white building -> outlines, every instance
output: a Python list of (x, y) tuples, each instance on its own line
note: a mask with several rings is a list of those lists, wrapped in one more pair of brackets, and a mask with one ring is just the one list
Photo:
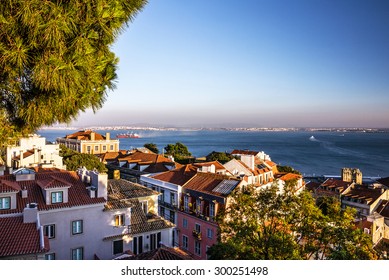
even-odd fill
[(52, 167), (62, 169), (64, 169), (62, 157), (58, 154), (60, 149), (58, 144), (48, 144), (45, 138), (35, 134), (28, 137), (21, 138), (13, 145), (9, 145), (6, 150), (6, 167), (10, 168), (33, 167), (41, 167), (45, 168)]

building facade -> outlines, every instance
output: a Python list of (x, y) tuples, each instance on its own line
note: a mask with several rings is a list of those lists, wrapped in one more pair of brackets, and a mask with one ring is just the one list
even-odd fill
[(28, 137), (21, 138), (13, 144), (7, 146), (6, 151), (6, 167), (16, 169), (24, 167), (39, 167), (48, 168), (52, 167), (62, 169), (64, 169), (62, 157), (58, 154), (60, 149), (58, 144), (47, 143), (45, 138), (35, 134)]
[(68, 148), (76, 151), (81, 153), (94, 154), (99, 155), (108, 152), (119, 152), (119, 139), (111, 139), (110, 133), (106, 132), (105, 136), (91, 130), (86, 130), (84, 131), (79, 131), (72, 134), (67, 135), (64, 137), (60, 137), (56, 139), (56, 143), (65, 145)]

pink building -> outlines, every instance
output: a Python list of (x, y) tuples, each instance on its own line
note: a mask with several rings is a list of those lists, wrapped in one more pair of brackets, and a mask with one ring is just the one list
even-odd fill
[(220, 209), (224, 208), (228, 203), (229, 196), (232, 191), (241, 184), (240, 180), (223, 175), (199, 172), (183, 186), (181, 201), (182, 201), (181, 207), (177, 213), (177, 227), (179, 247), (185, 251), (191, 254), (194, 259), (207, 259), (207, 249), (217, 242), (218, 224), (214, 220)]

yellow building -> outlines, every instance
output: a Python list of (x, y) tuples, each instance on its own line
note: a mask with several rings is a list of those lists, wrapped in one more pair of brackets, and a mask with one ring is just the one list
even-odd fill
[(119, 152), (119, 140), (110, 138), (110, 134), (108, 131), (104, 136), (98, 133), (91, 130), (86, 130), (84, 131), (79, 131), (75, 133), (67, 135), (64, 137), (57, 138), (56, 143), (65, 145), (68, 148), (76, 151), (81, 153), (92, 154), (102, 154), (108, 152)]

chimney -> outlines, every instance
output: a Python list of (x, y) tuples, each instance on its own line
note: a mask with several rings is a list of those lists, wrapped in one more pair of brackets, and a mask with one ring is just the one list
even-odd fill
[(95, 132), (91, 132), (90, 135), (90, 139), (91, 141), (95, 141)]
[(28, 191), (25, 189), (24, 188), (21, 192), (22, 198), (27, 198), (28, 196)]
[(110, 133), (108, 132), (106, 132), (106, 138), (105, 136), (106, 140), (110, 140)]
[(38, 220), (38, 211), (37, 204), (35, 203), (30, 203), (28, 204), (27, 204), (23, 211), (23, 223), (36, 223)]
[(39, 161), (38, 156), (39, 156), (37, 148), (34, 148), (34, 163), (38, 163)]

